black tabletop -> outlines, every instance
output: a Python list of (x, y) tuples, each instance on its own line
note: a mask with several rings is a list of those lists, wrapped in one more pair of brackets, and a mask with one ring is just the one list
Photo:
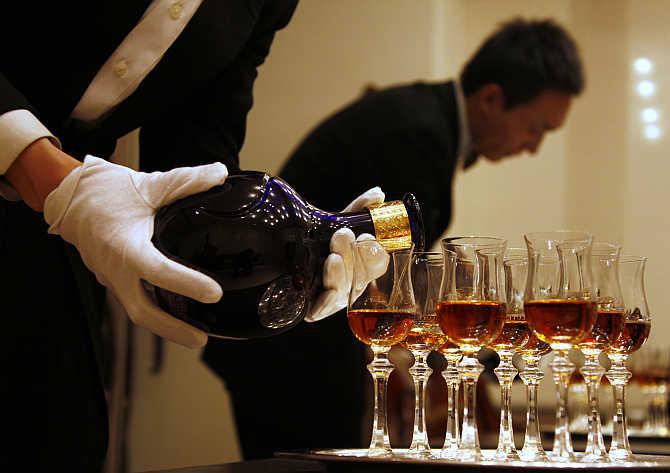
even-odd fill
[(325, 473), (327, 470), (325, 465), (316, 461), (272, 458), (274, 459), (269, 459), (255, 460), (214, 465), (194, 466), (189, 467), (165, 470), (155, 470), (143, 472), (144, 473)]

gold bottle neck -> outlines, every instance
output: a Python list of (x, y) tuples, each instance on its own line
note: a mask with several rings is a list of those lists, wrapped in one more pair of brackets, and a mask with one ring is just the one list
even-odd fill
[(412, 239), (410, 223), (406, 208), (402, 201), (389, 201), (374, 207), (369, 208), (377, 240), (387, 252), (410, 248), (412, 244)]

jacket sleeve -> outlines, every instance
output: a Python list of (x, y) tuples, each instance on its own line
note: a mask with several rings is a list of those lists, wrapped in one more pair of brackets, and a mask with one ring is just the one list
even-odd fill
[(4, 74), (0, 74), (0, 115), (18, 109), (25, 109), (35, 113), (27, 99), (11, 84)]
[(172, 115), (168, 119), (155, 122), (143, 126), (140, 133), (142, 162), (142, 168), (148, 170), (161, 170), (181, 166), (189, 166), (219, 161), (223, 162), (233, 171), (239, 168), (239, 153), (245, 137), (247, 115), (253, 104), (252, 92), (258, 69), (268, 55), (276, 32), (287, 25), (296, 7), (296, 0), (267, 1), (263, 6), (250, 34), (235, 54), (231, 54), (230, 64), (220, 65), (221, 73), (176, 115)]

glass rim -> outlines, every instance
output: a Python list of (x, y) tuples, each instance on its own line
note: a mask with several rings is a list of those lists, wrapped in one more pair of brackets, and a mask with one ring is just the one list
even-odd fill
[[(580, 230), (555, 230), (551, 231), (529, 232), (523, 235), (524, 240), (529, 247), (539, 250), (555, 250), (557, 246), (562, 245), (569, 244), (573, 245), (577, 244), (581, 244), (585, 246), (592, 246), (594, 237), (592, 233)], [(543, 241), (551, 243), (541, 246), (537, 244)]]
[[(441, 244), (444, 249), (448, 245), (463, 247), (472, 247), (477, 246), (483, 248), (493, 248), (508, 244), (505, 238), (495, 236), (479, 235), (464, 235), (462, 236), (448, 237), (441, 239)], [(465, 240), (462, 242), (457, 242), (457, 240)], [(477, 243), (478, 241), (483, 243)], [(488, 244), (483, 242), (489, 242)]]
[(528, 249), (524, 247), (507, 247), (503, 255), (503, 261), (511, 261), (521, 259), (526, 259), (527, 261), (528, 255)]
[(432, 255), (439, 256), (441, 257), (443, 255), (442, 252), (436, 251), (414, 251), (413, 253), (416, 255)]
[[(582, 230), (562, 229), (556, 230), (543, 231), (531, 232), (527, 232), (523, 234), (523, 235), (526, 240), (534, 238), (541, 238), (540, 236), (563, 235), (571, 235), (575, 236), (580, 235), (584, 238), (581, 239), (589, 239), (593, 240), (593, 234), (590, 232)], [(547, 239), (558, 240), (558, 238), (542, 238), (543, 239)]]
[(593, 241), (591, 248), (591, 254), (594, 256), (616, 256), (620, 254), (622, 247), (621, 245), (615, 242), (609, 241)]
[(649, 257), (636, 255), (631, 255), (625, 254), (627, 255), (621, 255), (619, 258), (619, 263), (646, 263)]
[(443, 264), (444, 260), (444, 256), (442, 252), (428, 251), (414, 251), (412, 254), (412, 259), (413, 263), (418, 262), (423, 262), (427, 264), (435, 265), (439, 264)]

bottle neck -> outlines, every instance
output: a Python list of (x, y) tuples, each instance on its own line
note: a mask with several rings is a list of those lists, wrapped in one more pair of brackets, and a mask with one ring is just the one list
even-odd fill
[(386, 202), (376, 207), (355, 212), (327, 212), (313, 206), (307, 202), (289, 185), (279, 178), (272, 178), (268, 184), (266, 191), (272, 194), (273, 188), (281, 192), (290, 203), (298, 217), (304, 219), (308, 224), (313, 239), (322, 240), (327, 236), (328, 243), (333, 233), (344, 227), (350, 228), (357, 237), (362, 233), (368, 233), (374, 235), (384, 248), (390, 252), (400, 249), (408, 248), (414, 243), (416, 249), (423, 249), (424, 243), (424, 237), (423, 226), (419, 204), (412, 194), (406, 194), (402, 201), (396, 201)]
[(317, 224), (320, 233), (331, 235), (338, 230), (345, 227), (351, 229), (356, 236), (366, 233), (376, 236), (374, 223), (370, 211), (366, 209), (356, 212), (336, 213), (326, 212), (311, 206), (312, 211), (312, 215)]
[(371, 216), (375, 229), (376, 238), (389, 253), (397, 250), (410, 248), (413, 242), (413, 238), (409, 215), (405, 204), (400, 201), (389, 201), (370, 209)]
[[(405, 202), (397, 201), (390, 201), (369, 209), (365, 209), (357, 212), (337, 213), (330, 213), (311, 207), (311, 215), (318, 221), (319, 231), (331, 234), (341, 228), (346, 227), (350, 228), (356, 236), (366, 232), (373, 235), (388, 252), (409, 248), (414, 242), (415, 248), (418, 244), (423, 248), (423, 237), (422, 226), (415, 221), (414, 213), (409, 213)], [(417, 227), (421, 228), (420, 232), (416, 232)]]

